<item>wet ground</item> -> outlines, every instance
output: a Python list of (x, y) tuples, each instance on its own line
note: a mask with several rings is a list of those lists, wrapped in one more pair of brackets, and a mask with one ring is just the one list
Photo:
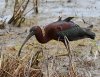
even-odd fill
[[(82, 71), (81, 72), (82, 75), (83, 71), (86, 71), (86, 77), (100, 77), (100, 24), (100, 19), (99, 17), (100, 11), (98, 6), (100, 2), (99, 0), (95, 1), (96, 0), (85, 0), (83, 1), (77, 0), (78, 2), (73, 1), (73, 3), (68, 3), (64, 1), (60, 1), (56, 2), (49, 1), (46, 3), (44, 2), (39, 5), (43, 7), (40, 7), (39, 10), (39, 14), (37, 15), (31, 13), (26, 16), (28, 20), (19, 28), (15, 27), (11, 27), (13, 26), (7, 24), (6, 27), (6, 29), (0, 30), (0, 50), (2, 54), (5, 54), (17, 55), (19, 49), (24, 40), (28, 34), (29, 32), (30, 27), (31, 27), (34, 25), (40, 25), (41, 27), (44, 26), (49, 23), (53, 22), (57, 20), (59, 16), (62, 16), (63, 19), (69, 16), (73, 16), (77, 17), (73, 19), (74, 22), (78, 24), (82, 27), (84, 27), (88, 26), (88, 24), (84, 24), (82, 20), (82, 15), (86, 22), (87, 22), (94, 25), (93, 31), (96, 33), (96, 38), (95, 40), (85, 39), (73, 42), (70, 43), (71, 49), (71, 50), (75, 55), (73, 59), (75, 61), (78, 72)], [(61, 42), (58, 42), (53, 40), (43, 45), (39, 44), (35, 38), (36, 37), (32, 37), (27, 43), (24, 47), (22, 51), (21, 56), (24, 56), (24, 54), (29, 54), (29, 55), (40, 48), (43, 48), (45, 59), (50, 56), (50, 60), (46, 61), (48, 62), (50, 75), (55, 71), (55, 70), (65, 74), (64, 70), (65, 71), (66, 71), (68, 63), (68, 57), (64, 56), (58, 57), (53, 57), (56, 55), (60, 55), (67, 54), (67, 52), (64, 46)], [(44, 73), (46, 73), (46, 67), (43, 60), (42, 62), (41, 60), (40, 66), (41, 66)], [(9, 18), (10, 14), (10, 13), (6, 13), (7, 15)], [(55, 62), (55, 63), (53, 62), (54, 60)], [(87, 7), (88, 5), (88, 9)]]

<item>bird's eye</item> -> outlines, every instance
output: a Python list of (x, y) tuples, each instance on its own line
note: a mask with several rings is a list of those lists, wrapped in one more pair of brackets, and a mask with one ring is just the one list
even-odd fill
[(29, 32), (34, 32), (36, 29), (36, 27), (32, 27)]
[(32, 27), (29, 32), (32, 32), (33, 31)]
[(32, 32), (34, 31), (30, 31), (30, 33)]

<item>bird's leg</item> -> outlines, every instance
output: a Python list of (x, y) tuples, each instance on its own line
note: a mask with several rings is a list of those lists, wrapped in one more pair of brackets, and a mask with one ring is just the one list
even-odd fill
[(67, 38), (66, 40), (66, 36), (64, 36), (64, 44), (67, 50), (69, 49), (68, 45), (69, 47), (69, 42)]
[(68, 38), (65, 36), (64, 37), (64, 44), (66, 48), (68, 51), (68, 55), (73, 56), (69, 54), (71, 54), (69, 43), (69, 42)]
[(67, 37), (65, 35), (64, 37), (65, 45), (68, 51), (69, 61), (69, 76), (71, 77), (75, 76), (76, 77), (76, 73), (73, 66), (72, 55), (72, 53), (70, 49), (69, 41)]
[(70, 49), (69, 42), (68, 38), (65, 36), (64, 35), (65, 47), (66, 47), (68, 51), (69, 61), (69, 65), (72, 66), (72, 54)]
[(64, 44), (67, 50), (68, 50), (68, 47), (66, 43), (65, 42), (64, 40)]
[(69, 65), (73, 64), (72, 63), (72, 56), (69, 45), (69, 41), (67, 37), (65, 35), (64, 38), (64, 42), (65, 46), (68, 51), (69, 61)]

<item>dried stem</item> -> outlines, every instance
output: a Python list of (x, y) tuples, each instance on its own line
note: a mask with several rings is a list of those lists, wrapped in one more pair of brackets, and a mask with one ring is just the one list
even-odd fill
[(49, 73), (48, 64), (48, 51), (45, 57), (45, 53), (43, 51), (44, 61), (46, 68), (46, 72), (47, 76), (45, 77), (49, 77)]
[(39, 0), (33, 0), (34, 8), (35, 13), (37, 14), (38, 12), (38, 6)]
[(31, 58), (26, 67), (25, 68), (24, 72), (24, 76), (29, 76), (29, 72), (31, 68), (31, 67), (36, 66), (38, 66), (38, 61), (37, 61), (39, 54), (43, 51), (40, 50), (38, 51), (34, 54), (32, 54)]
[(6, 73), (11, 77), (12, 77), (14, 76), (5, 70), (1, 68), (1, 70), (2, 70)]
[[(30, 0), (27, 0), (26, 4), (25, 2), (25, 6), (24, 4), (25, 0), (22, 2), (22, 5), (19, 5), (18, 0), (16, 0), (15, 3), (13, 16), (12, 17), (8, 22), (10, 24), (16, 25), (16, 23), (19, 28), (20, 26), (21, 22), (22, 24), (23, 17), (25, 19), (23, 16), (23, 14), (28, 5), (29, 1)], [(25, 16), (25, 15), (24, 14), (24, 16)]]
[(37, 59), (39, 55), (42, 51), (43, 50), (40, 50), (36, 52), (35, 55), (34, 54), (31, 58), (31, 68), (34, 64), (37, 65), (38, 65), (37, 60)]

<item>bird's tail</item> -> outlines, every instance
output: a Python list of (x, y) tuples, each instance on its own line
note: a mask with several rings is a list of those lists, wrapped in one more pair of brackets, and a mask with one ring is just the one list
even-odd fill
[(92, 39), (95, 39), (96, 36), (94, 32), (89, 32), (91, 31), (87, 32), (86, 31), (87, 36)]

